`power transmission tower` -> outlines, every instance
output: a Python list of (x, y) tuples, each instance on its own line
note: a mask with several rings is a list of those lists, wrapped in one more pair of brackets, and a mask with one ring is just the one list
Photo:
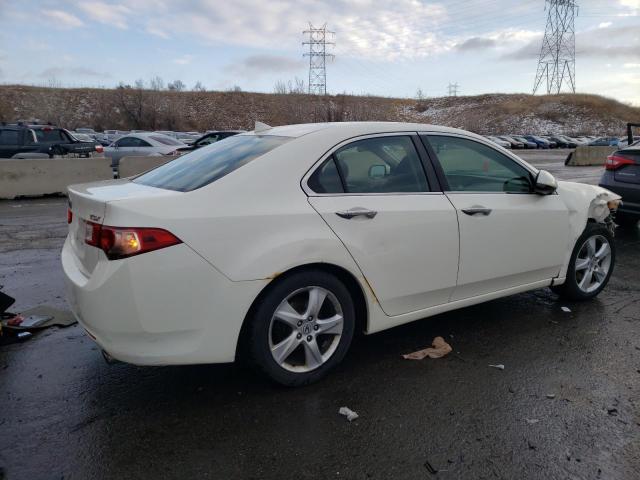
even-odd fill
[(559, 94), (564, 84), (573, 93), (575, 93), (575, 18), (578, 13), (578, 4), (573, 0), (545, 0), (545, 10), (548, 10), (546, 27), (539, 58), (533, 91), (534, 95), (546, 80), (546, 94)]
[(326, 52), (327, 45), (335, 45), (335, 42), (327, 41), (327, 36), (332, 36), (336, 33), (326, 29), (326, 24), (319, 28), (316, 28), (309, 22), (309, 29), (303, 32), (304, 35), (308, 35), (308, 40), (304, 41), (302, 45), (309, 45), (309, 52), (302, 55), (309, 57), (309, 71), (308, 90), (309, 94), (322, 95), (326, 95), (326, 58), (334, 59), (334, 55)]
[(452, 96), (457, 97), (458, 93), (459, 86), (457, 82), (455, 84), (449, 83), (448, 88), (448, 96)]

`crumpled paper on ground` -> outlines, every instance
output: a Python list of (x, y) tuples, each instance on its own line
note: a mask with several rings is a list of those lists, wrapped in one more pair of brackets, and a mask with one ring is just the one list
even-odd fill
[(422, 350), (402, 355), (404, 359), (420, 360), (426, 357), (433, 358), (440, 358), (448, 354), (452, 351), (452, 347), (441, 337), (435, 337), (432, 343), (432, 347), (427, 348)]
[(359, 416), (358, 414), (347, 407), (340, 407), (339, 412), (339, 414), (345, 416), (349, 422), (351, 422), (356, 419), (360, 417)]

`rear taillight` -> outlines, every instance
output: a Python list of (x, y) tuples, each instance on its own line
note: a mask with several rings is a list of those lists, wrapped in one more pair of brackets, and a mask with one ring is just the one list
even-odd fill
[(619, 155), (613, 154), (608, 156), (605, 164), (605, 170), (615, 170), (625, 165), (633, 165), (636, 163), (633, 159)]
[(68, 208), (67, 215), (67, 223), (70, 224), (72, 223), (73, 217), (72, 209)]
[(91, 222), (85, 222), (85, 243), (103, 250), (109, 260), (121, 259), (183, 243), (179, 239), (169, 232), (165, 230), (157, 228), (146, 228), (114, 227), (102, 225)]
[(95, 151), (98, 153), (103, 153), (104, 151), (104, 149), (102, 145), (95, 145)]

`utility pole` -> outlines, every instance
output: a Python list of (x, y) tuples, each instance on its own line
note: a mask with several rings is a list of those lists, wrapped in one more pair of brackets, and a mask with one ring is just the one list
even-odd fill
[(455, 84), (449, 83), (448, 88), (448, 96), (452, 96), (457, 97), (458, 93), (459, 86), (457, 82)]
[(326, 61), (327, 57), (333, 59), (334, 55), (326, 52), (327, 45), (335, 45), (335, 42), (327, 41), (327, 35), (333, 36), (335, 33), (326, 29), (326, 22), (321, 28), (316, 28), (309, 22), (309, 29), (303, 32), (304, 35), (308, 35), (308, 39), (302, 43), (309, 46), (309, 52), (302, 55), (309, 58), (309, 70), (308, 93), (318, 95), (326, 95)]
[(548, 12), (546, 26), (538, 63), (533, 91), (534, 95), (545, 81), (547, 94), (560, 94), (564, 84), (574, 94), (575, 90), (575, 18), (578, 14), (578, 4), (573, 0), (545, 0), (545, 8)]

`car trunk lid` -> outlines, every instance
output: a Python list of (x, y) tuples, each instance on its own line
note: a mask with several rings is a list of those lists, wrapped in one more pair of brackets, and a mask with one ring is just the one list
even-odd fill
[(625, 183), (640, 184), (640, 148), (636, 149), (627, 149), (614, 153), (615, 156), (630, 160), (630, 162), (622, 165), (618, 168), (614, 170), (614, 177), (616, 181)]
[(70, 211), (69, 240), (79, 268), (87, 277), (92, 273), (100, 259), (104, 257), (104, 253), (98, 248), (88, 245), (85, 241), (86, 236), (90, 235), (91, 223), (109, 225), (108, 214), (108, 203), (133, 198), (175, 195), (180, 195), (179, 192), (164, 190), (131, 182), (124, 179), (68, 186), (69, 209)]

